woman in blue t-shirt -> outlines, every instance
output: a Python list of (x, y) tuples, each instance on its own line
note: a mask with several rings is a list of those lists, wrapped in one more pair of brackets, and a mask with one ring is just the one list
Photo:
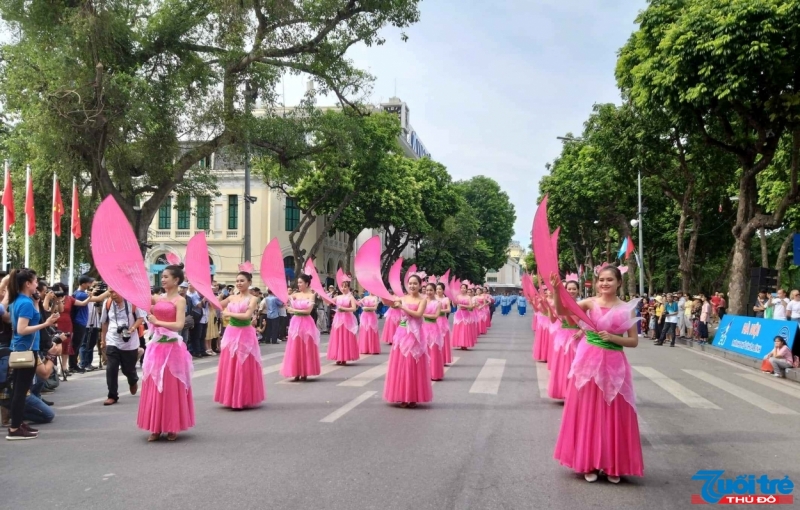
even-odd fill
[[(34, 296), (37, 286), (36, 273), (28, 269), (14, 269), (10, 275), (8, 289), (8, 296), (13, 334), (11, 344), (11, 351), (24, 351), (33, 350), (38, 357), (39, 345), (39, 331), (56, 323), (59, 317), (57, 313), (52, 314), (45, 323), (40, 324), (40, 314), (34, 303)], [(36, 369), (32, 368), (15, 369), (13, 373), (13, 394), (10, 409), (11, 425), (6, 436), (6, 440), (17, 440), (32, 439), (37, 437), (38, 430), (29, 427), (23, 420), (26, 398), (34, 377)]]

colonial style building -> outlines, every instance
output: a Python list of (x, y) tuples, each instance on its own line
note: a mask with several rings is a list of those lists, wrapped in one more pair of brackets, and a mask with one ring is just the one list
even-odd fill
[[(167, 264), (167, 253), (173, 253), (183, 258), (187, 241), (198, 232), (206, 231), (211, 267), (217, 282), (233, 284), (240, 263), (244, 262), (244, 164), (241, 158), (219, 151), (200, 163), (200, 167), (212, 171), (217, 178), (218, 196), (171, 196), (161, 207), (149, 230), (148, 242), (152, 246), (144, 257), (154, 285), (160, 281), (160, 275)], [(251, 261), (256, 270), (254, 285), (263, 286), (258, 274), (263, 249), (273, 237), (277, 237), (281, 246), (287, 278), (294, 279), (294, 258), (288, 237), (301, 218), (301, 211), (295, 202), (280, 192), (270, 189), (259, 176), (253, 175), (250, 186), (251, 207)], [(316, 258), (316, 267), (321, 279), (327, 283), (333, 283), (338, 267), (352, 273), (352, 267), (346, 268), (347, 236), (341, 232), (325, 238), (321, 251)], [(399, 138), (400, 145), (406, 157), (419, 158), (429, 155), (409, 122), (409, 107), (396, 97), (375, 108), (397, 114), (401, 119), (402, 132)], [(318, 229), (322, 228), (324, 218), (318, 218), (316, 224), (308, 231), (301, 248), (309, 252), (317, 237)], [(381, 232), (365, 229), (355, 242), (355, 250), (369, 238)], [(413, 247), (409, 247), (404, 256), (414, 256)]]
[(487, 285), (491, 288), (501, 291), (510, 290), (521, 290), (521, 280), (523, 269), (525, 250), (518, 241), (512, 241), (509, 245), (507, 253), (507, 261), (501, 268), (497, 269), (489, 270), (486, 277)]

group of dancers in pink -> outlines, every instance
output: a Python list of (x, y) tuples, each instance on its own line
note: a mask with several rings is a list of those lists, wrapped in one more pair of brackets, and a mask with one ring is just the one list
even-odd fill
[[(615, 266), (606, 266), (598, 273), (595, 297), (577, 301), (581, 290), (576, 279), (568, 279), (564, 285), (568, 294), (595, 324), (592, 328), (565, 307), (559, 292), (552, 292), (542, 285), (540, 291), (528, 293), (528, 299), (535, 311), (532, 326), (534, 331), (533, 360), (547, 364), (549, 375), (547, 391), (550, 398), (564, 401), (564, 409), (554, 456), (561, 464), (583, 475), (588, 482), (595, 482), (603, 474), (610, 483), (619, 483), (621, 476), (643, 476), (644, 468), (632, 380), (631, 368), (623, 351), (624, 347), (636, 347), (638, 343), (636, 308), (638, 300), (625, 303), (617, 297), (623, 276)], [(550, 283), (553, 288), (562, 284), (558, 275), (552, 274)]]

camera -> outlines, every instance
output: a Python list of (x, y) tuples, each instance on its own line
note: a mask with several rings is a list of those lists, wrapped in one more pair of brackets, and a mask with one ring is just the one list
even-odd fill
[(117, 333), (122, 336), (123, 341), (129, 341), (131, 337), (131, 333), (130, 332), (126, 326), (118, 326), (117, 329)]
[(93, 293), (92, 293), (94, 297), (99, 296), (106, 292), (108, 289), (108, 285), (101, 281), (97, 281), (95, 284)]

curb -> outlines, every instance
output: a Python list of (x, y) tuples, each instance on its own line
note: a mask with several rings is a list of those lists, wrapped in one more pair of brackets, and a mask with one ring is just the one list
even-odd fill
[[(686, 347), (703, 352), (738, 363), (747, 367), (752, 368), (760, 372), (760, 368), (763, 360), (748, 357), (737, 354), (717, 347), (712, 344), (702, 344), (689, 339), (677, 338), (676, 342)], [(791, 368), (786, 370), (786, 379), (800, 384), (800, 370)]]

